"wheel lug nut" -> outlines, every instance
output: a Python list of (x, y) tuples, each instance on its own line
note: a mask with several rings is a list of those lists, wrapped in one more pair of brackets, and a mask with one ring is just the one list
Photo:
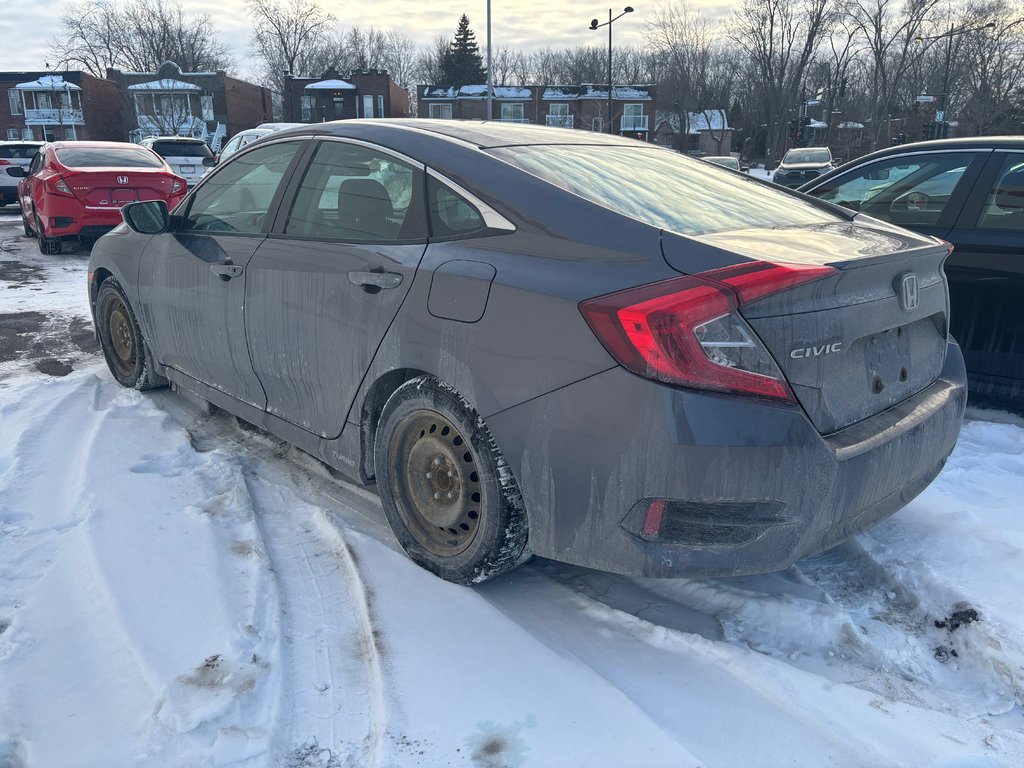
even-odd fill
[(440, 459), (439, 458), (435, 458), (433, 461), (433, 465), (437, 467), (440, 463)]
[(447, 475), (450, 479), (453, 476), (451, 470), (447, 471)]
[(425, 476), (426, 476), (427, 479), (431, 479), (433, 477), (433, 473), (431, 472), (427, 472)]
[(447, 495), (448, 499), (454, 499), (455, 497), (455, 493), (450, 491)]
[(435, 492), (434, 494), (434, 498), (435, 500), (439, 500), (441, 496), (442, 495), (438, 492)]

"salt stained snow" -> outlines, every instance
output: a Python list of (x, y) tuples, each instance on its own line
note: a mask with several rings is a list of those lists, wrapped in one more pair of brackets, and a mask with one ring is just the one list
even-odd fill
[[(51, 379), (15, 362), (0, 366), (0, 766), (540, 766), (918, 766), (932, 768), (1009, 768), (1024, 765), (1024, 515), (1024, 428), (984, 412), (973, 414), (943, 474), (907, 508), (855, 540), (776, 575), (727, 579), (656, 580), (629, 578), (536, 560), (505, 577), (470, 589), (445, 583), (415, 566), (399, 552), (373, 493), (347, 483), (294, 449), (170, 392), (139, 393), (117, 387), (98, 357), (82, 354), (71, 375)], [(48, 275), (42, 291), (19, 285), (0, 294), (0, 314), (23, 309), (84, 315), (84, 258), (38, 256), (23, 239), (15, 256), (40, 265)], [(2, 216), (0, 237), (16, 233), (14, 218)]]

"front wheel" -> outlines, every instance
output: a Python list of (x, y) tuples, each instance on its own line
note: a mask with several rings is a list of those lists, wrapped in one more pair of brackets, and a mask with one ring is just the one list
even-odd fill
[(525, 559), (528, 533), (526, 514), (518, 486), (484, 422), (464, 398), (434, 377), (423, 376), (403, 384), (384, 405), (375, 441), (375, 465), (378, 488), (386, 516), (398, 540), (411, 559), (442, 578), (460, 584), (476, 584), (509, 571)]
[(107, 365), (115, 379), (123, 386), (142, 390), (166, 386), (166, 381), (152, 371), (146, 348), (139, 325), (119, 283), (113, 277), (102, 282), (97, 296), (95, 316), (100, 343)]
[(59, 255), (62, 251), (62, 241), (60, 237), (46, 237), (40, 218), (36, 215), (35, 220), (35, 224), (38, 250), (45, 255)]

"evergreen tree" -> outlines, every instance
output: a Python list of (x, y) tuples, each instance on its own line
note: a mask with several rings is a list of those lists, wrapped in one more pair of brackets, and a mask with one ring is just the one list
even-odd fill
[(482, 84), (486, 82), (486, 74), (478, 45), (475, 39), (475, 33), (470, 29), (468, 16), (462, 14), (454, 38), (444, 56), (442, 62), (443, 83), (457, 88), (469, 84)]

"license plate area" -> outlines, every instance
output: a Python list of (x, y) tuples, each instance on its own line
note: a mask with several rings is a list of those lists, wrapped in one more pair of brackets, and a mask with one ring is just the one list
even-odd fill
[(111, 192), (111, 204), (122, 204), (136, 201), (138, 199), (136, 190), (130, 189), (113, 189)]

